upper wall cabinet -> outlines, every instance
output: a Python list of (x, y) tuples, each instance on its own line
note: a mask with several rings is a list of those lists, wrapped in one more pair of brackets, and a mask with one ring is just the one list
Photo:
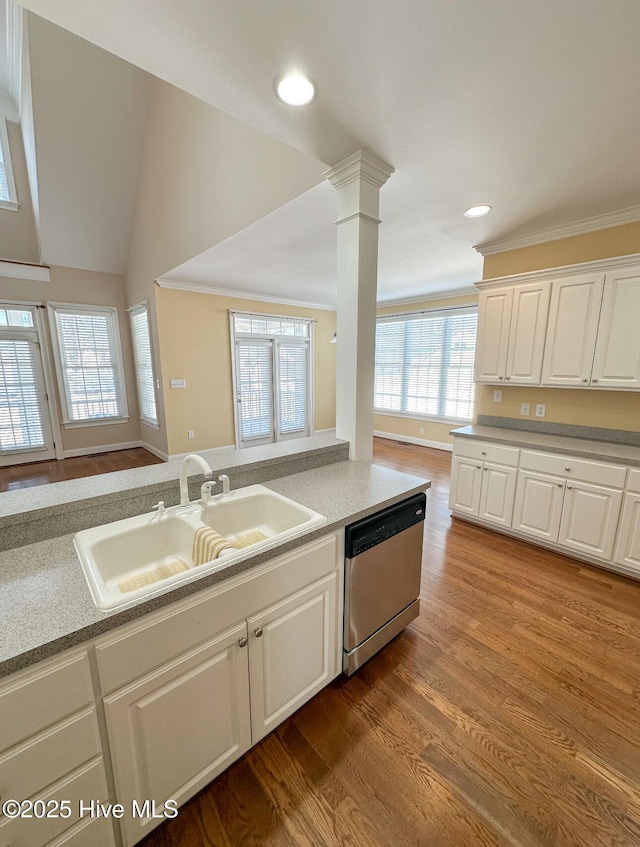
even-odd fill
[(541, 372), (547, 318), (551, 288), (550, 280), (537, 283), (508, 285), (482, 290), (479, 296), (479, 321), (476, 350), (475, 377), (477, 382), (495, 383), (503, 381), (512, 384), (539, 384)]
[(525, 274), (509, 279), (480, 283), (478, 336), (476, 352), (476, 381), (497, 384), (521, 384), (587, 388), (640, 390), (640, 333), (637, 329), (637, 317), (640, 313), (640, 264), (633, 264), (640, 256), (633, 256), (575, 266), (557, 271)]

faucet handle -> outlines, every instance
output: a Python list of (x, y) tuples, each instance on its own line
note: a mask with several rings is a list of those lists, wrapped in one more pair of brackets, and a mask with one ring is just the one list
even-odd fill
[(165, 505), (163, 500), (162, 500), (152, 507), (152, 510), (157, 510), (159, 515), (163, 514), (165, 511)]
[(220, 474), (217, 480), (222, 483), (223, 489), (223, 494), (228, 494), (230, 491), (230, 481), (228, 475), (224, 474)]
[(217, 483), (215, 479), (210, 481), (204, 482), (201, 486), (201, 500), (206, 503), (211, 499), (212, 495), (212, 489)]

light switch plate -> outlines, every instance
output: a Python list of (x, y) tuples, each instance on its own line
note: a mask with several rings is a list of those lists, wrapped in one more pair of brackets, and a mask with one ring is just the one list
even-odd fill
[(498, 403), (503, 401), (502, 400), (502, 391), (500, 390), (494, 390), (493, 395), (493, 401)]
[(521, 403), (521, 409), (520, 414), (524, 416), (528, 416), (530, 413), (530, 403)]

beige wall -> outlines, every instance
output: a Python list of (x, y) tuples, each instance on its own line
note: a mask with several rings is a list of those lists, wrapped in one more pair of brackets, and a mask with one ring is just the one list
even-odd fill
[[(545, 421), (635, 431), (640, 430), (640, 392), (600, 391), (590, 389), (530, 388), (502, 386), (502, 403), (493, 403), (494, 386), (476, 386), (476, 413), (504, 417), (520, 417), (520, 402), (530, 402), (532, 417), (535, 403), (547, 405)], [(640, 223), (634, 223), (486, 257), (484, 261), (483, 279), (608, 258), (640, 252)]]
[[(402, 416), (374, 414), (374, 431), (382, 433), (388, 433), (393, 435), (432, 442), (436, 444), (452, 444), (453, 438), (448, 434), (455, 425), (418, 418), (410, 418)], [(478, 303), (478, 294), (471, 294), (456, 297), (426, 300), (405, 306), (386, 307), (377, 309), (378, 316), (467, 305)], [(422, 428), (424, 433), (419, 433)]]
[(19, 124), (7, 121), (7, 131), (18, 203), (19, 207), (17, 211), (0, 208), (0, 259), (35, 263), (39, 263), (39, 249), (31, 198), (21, 129)]
[(151, 84), (145, 141), (138, 181), (126, 277), (129, 306), (146, 298), (150, 302), (154, 354), (162, 383), (159, 397), (160, 431), (149, 430), (143, 435), (146, 441), (162, 452), (176, 452), (175, 445), (170, 450), (164, 420), (164, 366), (173, 368), (173, 359), (161, 354), (158, 339), (159, 327), (155, 309), (154, 281), (180, 264), (218, 243), (322, 181), (323, 164), (302, 153), (162, 81), (154, 79)]
[[(126, 302), (125, 280), (123, 276), (52, 266), (50, 283), (0, 278), (0, 300), (10, 300), (14, 302), (36, 302), (40, 303), (57, 302), (111, 306), (117, 307), (124, 368), (129, 418), (128, 423), (73, 428), (65, 429), (61, 424), (61, 437), (64, 450), (94, 449), (109, 445), (136, 442), (140, 439), (135, 379)], [(57, 382), (54, 374), (56, 402), (59, 411), (60, 405)], [(46, 322), (47, 342), (51, 351), (48, 320)]]
[[(315, 431), (335, 427), (335, 346), (330, 341), (336, 326), (335, 312), (317, 309), (156, 287), (156, 299), (169, 455), (235, 444), (229, 310), (289, 315), (314, 319), (314, 423)], [(170, 389), (170, 379), (186, 379), (186, 389)], [(195, 438), (188, 440), (187, 431), (194, 430)]]

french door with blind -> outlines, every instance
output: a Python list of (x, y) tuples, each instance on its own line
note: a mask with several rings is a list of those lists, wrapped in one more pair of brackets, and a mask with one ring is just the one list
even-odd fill
[[(235, 370), (236, 426), (238, 446), (243, 447), (308, 436), (311, 430), (310, 338), (299, 335), (273, 335), (239, 332), (235, 329)], [(277, 319), (268, 324), (278, 323)], [(289, 322), (284, 320), (285, 328)]]
[(37, 316), (37, 307), (0, 303), (0, 466), (24, 463), (55, 458), (55, 452), (45, 382)]

